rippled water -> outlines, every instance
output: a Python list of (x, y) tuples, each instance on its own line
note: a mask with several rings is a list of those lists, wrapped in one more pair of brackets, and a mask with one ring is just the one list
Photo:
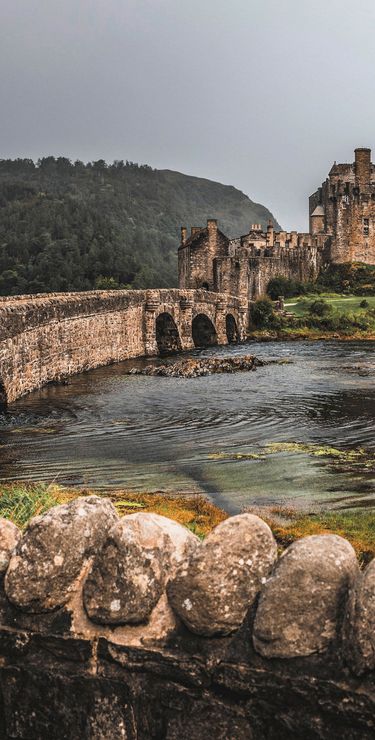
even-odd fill
[[(125, 487), (135, 490), (156, 490), (205, 493), (230, 512), (238, 511), (248, 504), (291, 503), (305, 506), (328, 505), (373, 505), (375, 490), (373, 465), (333, 465), (333, 461), (296, 450), (263, 455), (267, 444), (278, 442), (298, 442), (332, 446), (339, 449), (365, 448), (369, 454), (375, 455), (375, 368), (373, 343), (298, 342), (290, 343), (251, 344), (203, 351), (201, 355), (254, 354), (264, 359), (280, 358), (291, 362), (263, 367), (254, 372), (184, 379), (125, 375), (125, 369), (145, 361), (133, 361), (91, 372), (72, 379), (67, 386), (50, 386), (15, 403), (7, 415), (0, 417), (0, 479), (55, 480), (68, 485), (85, 485), (98, 488)], [(254, 453), (255, 459), (234, 459), (240, 453)]]

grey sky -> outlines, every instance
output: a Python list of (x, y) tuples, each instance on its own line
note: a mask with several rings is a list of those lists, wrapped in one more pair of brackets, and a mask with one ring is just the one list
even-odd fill
[(306, 198), (323, 181), (333, 160), (352, 161), (354, 146), (375, 146), (375, 102), (374, 85), (375, 55), (375, 0), (173, 0), (0, 0), (0, 157), (64, 155), (85, 160), (122, 158), (219, 180), (240, 188), (250, 197), (270, 207), (285, 228), (307, 229)]

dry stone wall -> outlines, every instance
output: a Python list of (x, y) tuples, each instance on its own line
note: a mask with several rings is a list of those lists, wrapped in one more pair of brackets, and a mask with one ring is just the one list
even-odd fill
[(91, 495), (60, 506), (32, 520), (23, 533), (6, 520), (0, 520), (0, 732), (2, 739), (87, 738), (98, 740), (121, 738), (184, 740), (212, 737), (218, 740), (313, 738), (373, 739), (375, 732), (375, 570), (372, 563), (361, 573), (352, 546), (340, 536), (324, 535), (303, 538), (279, 555), (271, 530), (259, 517), (247, 513), (229, 518), (214, 529), (203, 542), (183, 526), (155, 514), (139, 513), (119, 518), (109, 499)]
[(203, 314), (211, 320), (216, 330), (218, 344), (227, 344), (226, 321), (227, 314), (233, 315), (237, 325), (240, 338), (245, 336), (247, 312), (238, 299), (201, 290), (197, 291), (166, 289), (147, 291), (116, 291), (57, 294), (12, 297), (0, 300), (0, 395), (9, 403), (23, 395), (52, 381), (59, 381), (69, 376), (86, 370), (135, 357), (157, 355), (159, 351), (156, 328), (156, 319), (162, 314), (168, 314), (176, 324), (182, 350), (191, 349), (194, 345), (192, 334), (192, 321), (197, 314)]

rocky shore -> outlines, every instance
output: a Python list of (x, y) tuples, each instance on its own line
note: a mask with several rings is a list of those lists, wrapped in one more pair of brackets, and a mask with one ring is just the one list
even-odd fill
[(254, 371), (258, 367), (263, 366), (269, 363), (252, 355), (248, 355), (240, 357), (214, 357), (199, 359), (186, 359), (172, 360), (161, 365), (152, 365), (142, 368), (131, 368), (127, 373), (133, 375), (140, 375), (169, 377), (192, 378), (220, 373), (230, 373), (246, 371)]

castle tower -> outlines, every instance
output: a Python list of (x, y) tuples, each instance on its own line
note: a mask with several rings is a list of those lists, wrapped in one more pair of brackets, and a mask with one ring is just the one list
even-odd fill
[(273, 222), (270, 220), (267, 227), (267, 247), (273, 248), (274, 244), (274, 229)]
[(360, 192), (367, 192), (370, 186), (371, 176), (371, 149), (367, 148), (355, 148), (355, 181), (356, 187), (358, 187)]

